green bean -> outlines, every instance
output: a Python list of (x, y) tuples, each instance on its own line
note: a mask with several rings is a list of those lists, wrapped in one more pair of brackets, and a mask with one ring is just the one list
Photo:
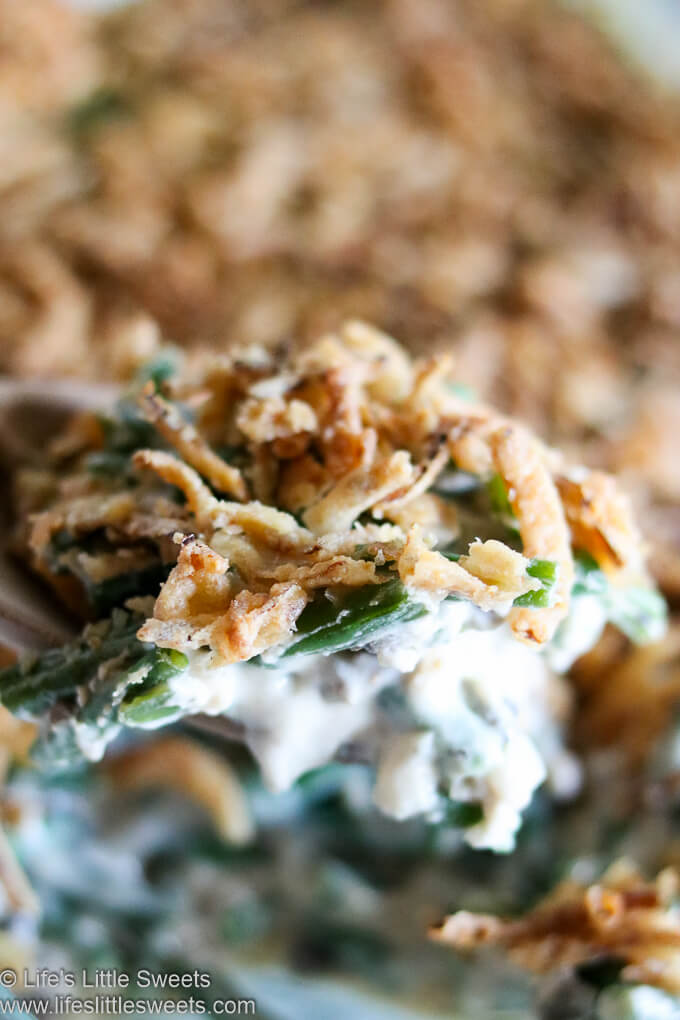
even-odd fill
[(438, 826), (444, 825), (460, 828), (469, 828), (481, 822), (484, 817), (482, 804), (475, 802), (447, 801), (444, 806), (443, 817), (442, 822), (437, 823)]
[(101, 415), (98, 420), (104, 436), (104, 451), (110, 453), (115, 453), (128, 457), (138, 449), (150, 447), (159, 447), (159, 436), (154, 426), (145, 420), (138, 411), (134, 402), (124, 397), (117, 405), (115, 415), (111, 416)]
[(115, 718), (117, 706), (128, 688), (135, 692), (143, 681), (143, 697), (187, 667), (187, 658), (180, 653), (158, 648), (138, 640), (136, 634), (142, 618), (117, 609), (109, 620), (87, 627), (81, 637), (60, 649), (52, 649), (0, 671), (0, 702), (11, 711), (38, 718), (48, 712), (59, 702), (69, 703), (74, 721), (94, 722), (107, 715)]
[[(99, 420), (104, 436), (104, 450), (92, 459), (92, 454), (87, 464), (94, 465), (95, 472), (99, 467), (104, 474), (106, 465), (112, 468), (116, 462), (110, 455), (115, 454), (124, 460), (138, 449), (148, 447), (158, 448), (166, 445), (152, 423), (148, 422), (141, 412), (137, 404), (137, 397), (143, 386), (150, 381), (154, 384), (155, 389), (159, 390), (164, 382), (176, 371), (176, 359), (171, 351), (165, 351), (141, 370), (130, 389), (116, 404), (113, 414), (100, 416)], [(109, 454), (108, 461), (102, 454)]]
[(576, 579), (572, 592), (572, 596), (596, 595), (605, 609), (607, 620), (615, 625), (634, 643), (643, 644), (658, 640), (664, 633), (667, 621), (667, 607), (664, 599), (655, 589), (636, 585), (621, 588), (612, 583), (589, 554), (579, 551), (575, 557)]
[(607, 589), (609, 585), (606, 577), (599, 567), (597, 563), (589, 554), (579, 550), (574, 556), (575, 579), (571, 595), (592, 594), (602, 595)]
[(0, 671), (0, 702), (10, 710), (38, 716), (48, 711), (59, 701), (67, 697), (74, 697), (79, 689), (96, 679), (97, 675), (110, 663), (116, 664), (109, 672), (119, 679), (138, 668), (141, 661), (154, 647), (138, 641), (135, 635), (142, 619), (119, 610), (107, 621), (87, 627), (77, 640), (59, 649), (50, 649), (38, 656), (28, 656), (15, 665)]
[(353, 975), (361, 974), (375, 979), (376, 971), (387, 964), (391, 956), (391, 946), (383, 934), (351, 922), (331, 919), (320, 913), (311, 913), (306, 917), (300, 918), (298, 922), (299, 928), (293, 954), (295, 963), (302, 968), (320, 967), (349, 972)]
[(168, 681), (186, 670), (188, 663), (186, 656), (176, 650), (156, 649), (153, 665), (140, 688), (133, 687), (123, 700), (118, 711), (118, 720), (125, 725), (142, 727), (160, 725), (181, 717), (184, 713), (183, 709), (172, 703), (173, 696)]
[(83, 137), (91, 131), (112, 120), (129, 115), (130, 109), (128, 102), (124, 96), (113, 88), (103, 87), (97, 89), (70, 111), (68, 119), (70, 128), (77, 137)]
[(94, 477), (101, 478), (123, 479), (130, 472), (131, 464), (129, 454), (113, 450), (99, 450), (86, 455), (84, 462), (85, 469)]
[(621, 973), (626, 963), (624, 958), (613, 955), (604, 955), (586, 961), (575, 968), (575, 972), (579, 979), (589, 985), (599, 990), (619, 982)]
[(497, 514), (502, 517), (514, 519), (514, 512), (509, 499), (507, 487), (505, 483), (499, 474), (495, 474), (486, 482), (486, 487), (492, 510)]
[(557, 564), (550, 560), (532, 559), (527, 569), (527, 574), (540, 581), (541, 587), (527, 592), (519, 596), (514, 600), (513, 605), (518, 606), (537, 608), (548, 608), (551, 603), (552, 592), (557, 580), (559, 571)]
[(320, 595), (304, 609), (297, 623), (297, 638), (285, 650), (284, 655), (317, 653), (328, 654), (345, 650), (362, 648), (379, 638), (392, 627), (418, 618), (427, 612), (426, 607), (413, 599), (397, 578), (381, 584), (364, 586), (341, 599), (332, 599), (326, 594)]
[[(551, 594), (558, 577), (558, 567), (552, 560), (532, 559), (527, 569), (527, 574), (541, 581), (541, 587), (527, 592), (519, 596), (514, 600), (513, 605), (518, 606), (527, 606), (535, 608), (548, 608), (551, 603)], [(457, 562), (463, 554), (444, 549), (439, 551), (449, 560)]]
[(157, 354), (157, 356), (140, 368), (135, 377), (134, 384), (135, 388), (142, 388), (147, 382), (152, 381), (157, 391), (161, 389), (162, 385), (178, 371), (180, 353), (176, 348), (166, 347)]
[(93, 611), (97, 617), (105, 616), (116, 607), (124, 604), (127, 599), (132, 597), (158, 594), (161, 584), (167, 579), (172, 564), (153, 563), (140, 569), (120, 573), (95, 583), (88, 583), (86, 587), (88, 599)]
[[(172, 564), (163, 563), (156, 559), (139, 568), (131, 570), (122, 570), (118, 573), (98, 581), (91, 580), (84, 568), (79, 567), (77, 558), (73, 556), (72, 551), (83, 552), (95, 557), (101, 554), (114, 554), (117, 548), (108, 540), (103, 529), (85, 534), (74, 535), (62, 529), (54, 535), (47, 550), (47, 559), (52, 570), (58, 574), (71, 573), (83, 587), (92, 618), (98, 619), (108, 616), (116, 607), (120, 607), (131, 597), (152, 595), (157, 597), (161, 585), (168, 577)], [(151, 546), (128, 547), (134, 554), (137, 550), (144, 559), (148, 559)], [(121, 566), (125, 564), (126, 560), (121, 559)]]
[(173, 721), (181, 717), (184, 713), (180, 707), (172, 703), (172, 693), (167, 683), (159, 683), (121, 705), (118, 714), (119, 721), (125, 725), (133, 727), (152, 727)]
[(664, 599), (658, 592), (650, 588), (634, 587), (619, 589), (610, 586), (605, 602), (608, 620), (616, 626), (635, 644), (644, 644), (652, 642), (662, 637), (666, 627), (667, 617), (667, 607)]

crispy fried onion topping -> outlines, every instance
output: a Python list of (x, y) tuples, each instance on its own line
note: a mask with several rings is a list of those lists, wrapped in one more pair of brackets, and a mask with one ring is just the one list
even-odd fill
[(274, 583), (266, 592), (235, 590), (228, 574), (229, 562), (193, 536), (183, 539), (177, 563), (156, 601), (153, 617), (145, 622), (138, 632), (140, 640), (149, 641), (160, 646), (183, 650), (209, 647), (215, 652), (219, 661), (229, 663), (247, 660), (264, 650), (285, 640), (292, 631), (296, 620), (308, 600), (305, 590), (295, 582)]
[(107, 759), (101, 767), (107, 776), (118, 789), (135, 792), (165, 788), (184, 795), (204, 808), (213, 820), (216, 830), (227, 842), (241, 844), (249, 842), (254, 834), (254, 825), (246, 796), (233, 768), (223, 757), (186, 738), (171, 736), (153, 740)]
[(147, 419), (177, 451), (186, 463), (202, 474), (214, 488), (244, 502), (248, 497), (248, 489), (240, 471), (230, 465), (213, 451), (199, 434), (193, 425), (183, 418), (176, 406), (170, 403), (154, 392), (152, 382), (144, 390), (140, 398), (140, 408)]
[[(152, 619), (143, 628), (145, 638), (170, 647), (196, 647), (206, 642), (228, 662), (254, 653), (289, 633), (300, 610), (318, 588), (377, 584), (398, 575), (405, 584), (428, 593), (469, 599), (484, 610), (506, 612), (516, 638), (536, 645), (548, 641), (568, 612), (573, 576), (572, 542), (588, 550), (610, 573), (641, 563), (640, 545), (625, 502), (609, 477), (579, 469), (576, 475), (524, 428), (485, 406), (460, 397), (450, 385), (451, 358), (442, 354), (416, 363), (390, 338), (364, 323), (352, 322), (277, 365), (262, 359), (256, 368), (225, 356), (189, 381), (176, 381), (167, 391), (193, 410), (191, 423), (175, 403), (146, 386), (139, 399), (140, 410), (159, 436), (155, 449), (138, 449), (131, 457), (138, 481), (93, 478), (83, 458), (79, 471), (48, 479), (55, 498), (44, 500), (29, 537), (35, 560), (50, 562), (50, 542), (60, 529), (77, 536), (104, 530), (109, 543), (132, 546), (141, 564), (158, 555), (165, 563), (173, 560), (172, 533), (191, 539), (160, 596)], [(448, 497), (450, 477), (463, 472), (477, 476), (480, 492), (494, 473), (504, 482), (510, 507), (504, 524), (481, 507), (473, 534), (481, 536), (457, 562), (439, 552), (461, 535), (457, 499)], [(526, 571), (531, 558), (552, 560), (559, 568), (549, 607), (511, 606), (514, 599), (540, 585)], [(508, 514), (515, 517), (522, 553), (515, 548)], [(109, 558), (92, 564), (99, 570), (117, 563)]]
[(632, 515), (632, 510), (628, 498), (618, 488), (612, 476), (593, 470), (577, 481), (563, 475), (558, 475), (556, 481), (571, 532), (573, 546), (588, 552), (605, 571), (610, 572), (624, 569), (639, 572), (642, 565), (642, 541)]
[[(618, 754), (623, 754), (633, 774), (640, 776), (643, 762), (649, 759), (652, 750), (671, 726), (675, 707), (680, 701), (680, 622), (675, 621), (661, 640), (631, 650), (620, 636), (613, 631), (576, 665), (571, 677), (578, 694), (578, 709), (575, 720), (574, 734), (578, 744), (589, 748), (616, 747)], [(680, 773), (672, 771), (667, 782), (656, 788), (659, 792), (680, 790)]]
[(94, 492), (71, 499), (63, 499), (52, 508), (36, 516), (32, 526), (29, 541), (31, 549), (36, 553), (42, 552), (57, 531), (64, 529), (72, 533), (91, 532), (101, 527), (124, 524), (136, 510), (134, 495), (128, 491), (118, 491), (113, 493)]
[(508, 425), (495, 430), (490, 436), (490, 446), (497, 469), (507, 488), (509, 500), (516, 516), (525, 555), (553, 560), (558, 566), (558, 576), (553, 605), (547, 609), (516, 608), (511, 611), (510, 622), (515, 635), (525, 641), (540, 643), (549, 640), (568, 611), (574, 571), (568, 530), (558, 493), (550, 475), (538, 443), (522, 428)]
[(482, 407), (453, 426), (449, 434), (449, 448), (454, 459), (464, 470), (482, 474), (496, 471), (504, 483), (522, 540), (524, 553), (528, 556), (553, 560), (558, 565), (558, 578), (551, 607), (538, 610), (528, 607), (512, 609), (509, 619), (515, 636), (526, 643), (543, 643), (550, 640), (558, 626), (568, 613), (574, 572), (569, 531), (560, 496), (552, 476), (550, 452), (524, 428), (511, 422), (487, 408)]
[(655, 985), (674, 993), (680, 992), (680, 919), (672, 906), (678, 891), (678, 875), (671, 869), (663, 870), (653, 883), (646, 883), (630, 862), (618, 861), (604, 874), (599, 882), (587, 887), (570, 880), (559, 884), (548, 897), (524, 917), (510, 919), (459, 910), (429, 932), (433, 939), (465, 952), (488, 944), (502, 947), (516, 964), (540, 974), (602, 958), (612, 958), (622, 962), (621, 978), (625, 981)]
[(467, 556), (463, 556), (456, 562), (449, 560), (441, 553), (427, 547), (423, 540), (419, 527), (415, 524), (410, 531), (403, 549), (397, 561), (400, 578), (407, 585), (437, 593), (441, 596), (453, 595), (470, 600), (484, 610), (504, 610), (518, 596), (537, 587), (538, 583), (526, 573), (528, 562), (524, 556), (496, 540), (472, 543)]

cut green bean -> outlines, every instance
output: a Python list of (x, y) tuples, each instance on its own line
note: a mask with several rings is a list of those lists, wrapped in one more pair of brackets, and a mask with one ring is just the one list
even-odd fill
[[(552, 592), (558, 576), (558, 567), (552, 560), (532, 559), (527, 569), (527, 574), (541, 581), (541, 587), (527, 592), (519, 596), (514, 601), (512, 605), (536, 608), (548, 608), (551, 604)], [(457, 562), (463, 554), (444, 549), (440, 551), (445, 557), (453, 562)]]
[(575, 556), (576, 579), (572, 591), (574, 597), (586, 595), (597, 596), (605, 609), (607, 620), (615, 625), (635, 644), (644, 644), (657, 640), (664, 634), (667, 624), (667, 607), (664, 599), (655, 589), (639, 586), (618, 587), (612, 584), (593, 558), (585, 552), (580, 552)]
[(152, 688), (187, 668), (186, 656), (139, 641), (135, 634), (142, 621), (139, 616), (116, 610), (110, 619), (87, 627), (78, 640), (60, 649), (51, 649), (39, 656), (26, 658), (19, 663), (0, 671), (0, 702), (11, 711), (34, 718), (44, 715), (59, 702), (69, 703), (74, 719), (92, 722), (116, 707), (128, 688), (136, 691), (136, 685), (145, 682)]
[(572, 590), (572, 595), (591, 594), (601, 595), (608, 589), (608, 582), (606, 577), (599, 567), (596, 561), (587, 553), (580, 551), (575, 554), (574, 559), (575, 580)]
[(509, 499), (507, 487), (500, 475), (494, 474), (489, 480), (486, 485), (488, 495), (493, 511), (500, 516), (507, 518), (514, 518), (514, 514), (512, 506)]
[(554, 562), (549, 560), (533, 559), (527, 568), (527, 574), (540, 581), (541, 587), (527, 592), (519, 596), (514, 600), (513, 605), (518, 607), (547, 608), (551, 605), (553, 589), (557, 581), (559, 570), (558, 565)]
[(468, 828), (478, 824), (482, 821), (484, 817), (483, 808), (481, 804), (475, 801), (470, 802), (452, 801), (446, 801), (444, 805), (442, 821), (436, 824), (439, 826), (443, 825), (461, 828)]
[(173, 703), (173, 696), (168, 684), (164, 682), (155, 685), (121, 705), (118, 714), (118, 719), (122, 724), (133, 727), (154, 727), (166, 724), (179, 718), (185, 713), (182, 708)]
[(153, 563), (138, 570), (128, 571), (113, 576), (96, 583), (90, 583), (86, 585), (88, 600), (96, 617), (105, 616), (116, 607), (125, 603), (128, 598), (151, 595), (157, 597), (161, 585), (168, 577), (172, 564)]
[(364, 647), (382, 636), (395, 625), (405, 623), (418, 618), (427, 612), (425, 606), (413, 599), (397, 578), (383, 584), (364, 586), (339, 600), (331, 599), (325, 594), (318, 597), (304, 609), (297, 623), (297, 638), (285, 650), (284, 655), (319, 653), (326, 654)]
[(111, 450), (98, 450), (87, 455), (84, 462), (86, 470), (94, 477), (120, 479), (127, 475), (131, 466), (130, 457), (128, 453)]
[(118, 711), (118, 720), (125, 725), (145, 727), (152, 727), (167, 723), (182, 716), (185, 712), (182, 708), (173, 703), (173, 695), (168, 681), (186, 670), (188, 663), (187, 657), (178, 651), (167, 649), (156, 649), (155, 660), (141, 687), (133, 687), (123, 700)]
[(646, 644), (660, 639), (664, 634), (667, 623), (667, 607), (664, 599), (657, 591), (648, 588), (636, 587), (618, 589), (610, 586), (605, 602), (609, 621), (619, 628), (635, 644)]
[(136, 632), (141, 622), (140, 618), (119, 610), (108, 620), (88, 627), (76, 641), (58, 649), (50, 649), (39, 656), (26, 657), (15, 665), (0, 671), (0, 702), (11, 711), (38, 716), (48, 711), (60, 700), (75, 696), (79, 688), (83, 688), (105, 670), (120, 680), (137, 668), (154, 646), (137, 641)]
[(130, 108), (127, 99), (118, 91), (109, 87), (100, 87), (69, 111), (68, 124), (72, 132), (79, 138), (86, 136), (92, 131), (109, 122), (130, 115)]

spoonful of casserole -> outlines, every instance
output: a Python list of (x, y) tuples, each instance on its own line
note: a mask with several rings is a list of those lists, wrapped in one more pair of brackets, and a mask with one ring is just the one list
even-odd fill
[(532, 793), (545, 780), (562, 796), (578, 789), (579, 764), (563, 744), (562, 731), (569, 714), (569, 690), (562, 676), (574, 659), (594, 644), (608, 620), (641, 643), (663, 632), (665, 608), (646, 574), (642, 545), (625, 498), (610, 476), (569, 465), (520, 424), (475, 401), (454, 379), (447, 355), (414, 362), (395, 341), (364, 323), (352, 322), (303, 350), (280, 358), (255, 349), (200, 357), (184, 365), (155, 362), (117, 403), (75, 415), (32, 462), (15, 473), (15, 543), (31, 570), (49, 584), (70, 614), (87, 623), (74, 641), (27, 656), (0, 673), (0, 702), (13, 712), (40, 722), (42, 750), (61, 761), (81, 755), (96, 760), (124, 728), (154, 729), (198, 713), (225, 721), (249, 747), (269, 787), (281, 791), (330, 758), (367, 761), (375, 770), (374, 800), (380, 809), (397, 818), (459, 811), (470, 844), (508, 851)]

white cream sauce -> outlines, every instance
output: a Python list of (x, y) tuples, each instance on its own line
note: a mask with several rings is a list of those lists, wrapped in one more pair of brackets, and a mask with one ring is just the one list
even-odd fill
[[(246, 727), (246, 742), (259, 763), (265, 784), (274, 791), (287, 790), (301, 774), (330, 760), (349, 742), (376, 768), (374, 799), (383, 812), (400, 819), (419, 814), (436, 817), (445, 794), (455, 800), (481, 802), (485, 818), (465, 833), (472, 845), (511, 850), (522, 813), (537, 786), (547, 778), (557, 794), (570, 795), (579, 787), (579, 766), (561, 743), (561, 725), (569, 711), (568, 689), (549, 664), (547, 656), (515, 641), (506, 622), (463, 602), (445, 602), (422, 618), (395, 629), (372, 652), (305, 656), (284, 660), (275, 668), (242, 664), (214, 667), (209, 651), (192, 653), (188, 670), (172, 681), (173, 701), (190, 713), (226, 714)], [(403, 692), (402, 712), (392, 715), (378, 699), (379, 692), (397, 683)], [(562, 660), (570, 649), (561, 647)]]

